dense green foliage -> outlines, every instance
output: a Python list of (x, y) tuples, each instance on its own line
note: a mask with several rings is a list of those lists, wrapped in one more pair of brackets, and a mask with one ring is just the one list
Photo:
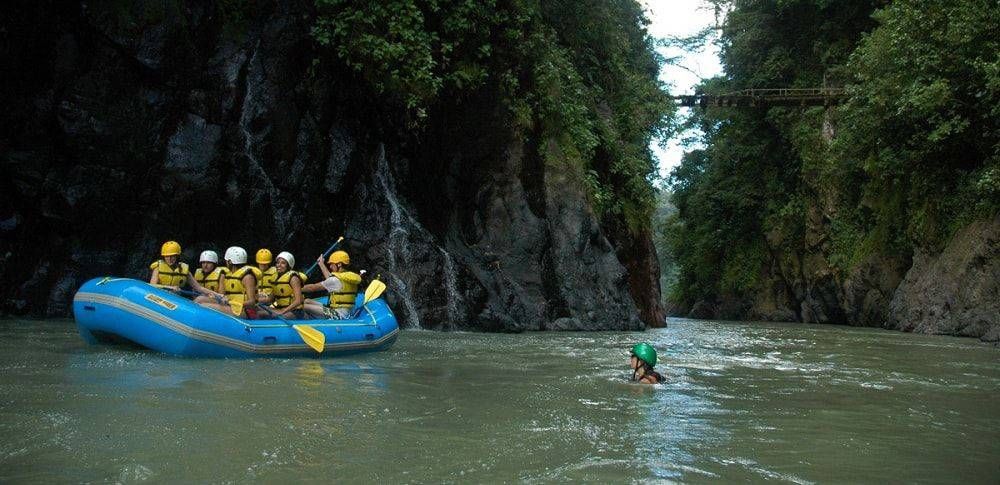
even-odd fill
[(568, 163), (580, 169), (600, 214), (625, 221), (634, 229), (648, 224), (655, 202), (651, 182), (655, 169), (648, 147), (651, 137), (669, 134), (672, 106), (657, 78), (661, 60), (656, 56), (641, 7), (633, 0), (591, 1), (399, 0), (380, 2), (354, 2), (343, 0), (317, 0), (318, 16), (311, 34), (335, 62), (343, 62), (356, 71), (371, 87), (410, 116), (418, 128), (435, 104), (462, 98), (478, 89), (495, 91), (517, 134), (540, 137), (539, 154), (549, 164)]
[(747, 88), (845, 86), (850, 97), (838, 108), (710, 109), (696, 114), (693, 121), (704, 133), (705, 149), (689, 153), (670, 179), (679, 214), (670, 227), (673, 255), (682, 268), (671, 298), (682, 305), (734, 296), (747, 296), (758, 290), (764, 270), (789, 253), (819, 253), (838, 271), (846, 271), (872, 254), (907, 255), (916, 248), (938, 248), (958, 228), (977, 217), (997, 213), (1000, 203), (997, 124), (1000, 102), (1000, 47), (995, 33), (998, 5), (990, 0), (897, 1), (879, 9), (884, 2), (807, 0), (732, 1), (721, 37), (725, 76), (704, 82), (703, 91), (721, 93)]
[[(836, 256), (844, 261), (855, 261), (860, 255), (855, 248), (886, 248), (897, 251), (916, 246), (938, 249), (955, 230), (979, 217), (995, 214), (1000, 205), (1000, 37), (997, 33), (1000, 5), (990, 0), (896, 2), (875, 14), (881, 25), (865, 37), (847, 65), (853, 76), (848, 103), (837, 112), (840, 130), (828, 158), (840, 164), (822, 167), (823, 175), (839, 192), (845, 212), (839, 215), (835, 240), (842, 241)], [(863, 241), (859, 246), (845, 241)]]

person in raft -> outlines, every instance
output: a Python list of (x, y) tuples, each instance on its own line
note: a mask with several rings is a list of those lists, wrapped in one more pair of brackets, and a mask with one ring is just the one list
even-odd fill
[(293, 270), (295, 263), (295, 258), (291, 253), (284, 251), (277, 255), (275, 264), (276, 274), (273, 284), (273, 315), (288, 319), (301, 319), (305, 317), (302, 307), (304, 301), (302, 290), (304, 283), (307, 278), (305, 274)]
[(276, 276), (276, 268), (272, 265), (273, 259), (271, 251), (267, 248), (263, 248), (258, 250), (255, 256), (255, 260), (258, 269), (261, 274), (258, 284), (258, 302), (267, 304), (272, 302), (273, 283)]
[(218, 255), (215, 251), (207, 250), (201, 253), (199, 260), (200, 268), (195, 271), (194, 278), (204, 287), (215, 292), (219, 292), (221, 288), (221, 283), (222, 277), (226, 270), (222, 267), (218, 265), (219, 261)]
[(213, 302), (224, 303), (225, 299), (222, 290), (226, 268), (218, 265), (219, 259), (218, 255), (215, 251), (207, 250), (202, 252), (199, 259), (200, 267), (194, 272), (194, 279), (200, 284), (215, 293), (211, 295), (201, 295), (193, 300), (197, 303)]
[(149, 283), (177, 291), (183, 286), (189, 286), (204, 295), (212, 295), (214, 292), (201, 285), (192, 275), (187, 264), (179, 261), (182, 250), (180, 244), (174, 241), (166, 241), (161, 248), (161, 259), (149, 265), (152, 272)]
[(257, 311), (255, 303), (257, 302), (257, 283), (260, 279), (261, 273), (257, 268), (247, 264), (247, 253), (245, 249), (235, 246), (227, 249), (224, 255), (227, 270), (223, 276), (223, 287), (225, 299), (229, 304), (214, 302), (199, 302), (203, 306), (227, 313), (232, 313), (233, 307), (232, 303), (237, 302), (242, 306), (242, 310), (237, 316), (252, 319), (257, 319)]
[(657, 354), (655, 349), (648, 343), (640, 343), (633, 346), (630, 353), (630, 366), (633, 371), (631, 380), (636, 382), (648, 384), (657, 384), (665, 381), (664, 377), (653, 369), (657, 361)]
[(324, 280), (319, 283), (308, 284), (302, 287), (302, 292), (329, 292), (329, 304), (325, 306), (315, 300), (307, 299), (302, 307), (311, 317), (339, 319), (349, 318), (352, 311), (362, 276), (347, 269), (351, 259), (346, 251), (334, 251), (324, 263), (322, 254), (316, 261), (324, 276)]

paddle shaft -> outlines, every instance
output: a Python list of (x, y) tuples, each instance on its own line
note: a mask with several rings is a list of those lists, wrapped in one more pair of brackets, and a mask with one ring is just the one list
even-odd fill
[[(341, 236), (338, 240), (329, 247), (323, 254), (323, 259), (330, 253), (336, 249), (344, 238)], [(311, 273), (311, 272), (315, 270), (318, 264), (318, 261), (312, 264), (305, 272), (307, 278)]]

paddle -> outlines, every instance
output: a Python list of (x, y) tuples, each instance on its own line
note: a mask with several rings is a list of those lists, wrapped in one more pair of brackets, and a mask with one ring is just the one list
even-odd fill
[[(323, 254), (324, 259), (328, 254), (336, 249), (344, 238), (343, 236), (338, 238), (336, 242), (331, 245)], [(315, 261), (305, 272), (306, 276), (310, 275), (313, 270), (315, 270), (318, 264), (318, 261)]]
[(362, 306), (367, 304), (377, 298), (380, 297), (385, 290), (387, 286), (377, 278), (370, 283), (365, 291), (365, 297)]
[(319, 354), (325, 349), (325, 335), (313, 327), (302, 324), (293, 324), (283, 317), (273, 312), (269, 309), (258, 303), (258, 307), (266, 311), (273, 316), (284, 322), (296, 330), (304, 342)]
[(356, 318), (361, 312), (364, 307), (370, 302), (380, 297), (386, 289), (386, 285), (377, 278), (381, 277), (379, 276), (369, 284), (365, 291), (363, 301), (361, 305), (357, 307), (351, 315), (351, 318)]

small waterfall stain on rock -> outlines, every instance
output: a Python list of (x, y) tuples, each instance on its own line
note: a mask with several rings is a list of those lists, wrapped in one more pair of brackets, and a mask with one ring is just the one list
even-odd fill
[(410, 254), (408, 246), (408, 231), (404, 225), (405, 221), (416, 227), (416, 223), (399, 203), (396, 194), (396, 188), (389, 170), (384, 145), (379, 146), (376, 177), (389, 203), (390, 211), (390, 220), (388, 265), (398, 293), (406, 309), (408, 326), (415, 328), (421, 328), (420, 319), (409, 286), (403, 278), (401, 269), (410, 265)]
[[(240, 114), (239, 127), (244, 142), (243, 151), (248, 163), (248, 171), (252, 178), (263, 182), (270, 202), (276, 210), (273, 218), (276, 234), (283, 236), (288, 233), (286, 225), (287, 217), (282, 217), (277, 214), (283, 210), (278, 207), (280, 192), (257, 155), (255, 151), (254, 143), (267, 135), (256, 136), (251, 130), (251, 124), (266, 113), (269, 100), (266, 92), (262, 92), (266, 80), (263, 70), (263, 66), (259, 57), (259, 41), (248, 64), (249, 71), (245, 84), (245, 94)], [(252, 200), (259, 203), (261, 194), (254, 193)], [(283, 208), (287, 212), (289, 208)]]
[(449, 328), (454, 329), (456, 323), (460, 322), (463, 316), (459, 309), (461, 305), (464, 309), (464, 302), (457, 288), (457, 276), (453, 260), (449, 253), (441, 247), (439, 249), (442, 255), (445, 288), (447, 297), (448, 324)]

